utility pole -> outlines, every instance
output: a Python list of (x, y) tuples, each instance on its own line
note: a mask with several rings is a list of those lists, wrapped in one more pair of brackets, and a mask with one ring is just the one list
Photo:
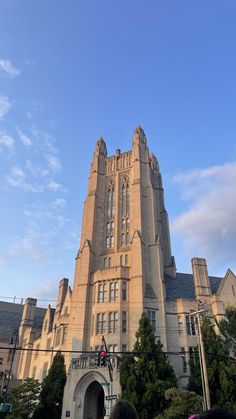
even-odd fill
[(194, 312), (190, 312), (190, 315), (195, 317), (194, 318), (196, 319), (198, 340), (199, 354), (200, 367), (202, 384), (203, 394), (204, 411), (205, 410), (209, 410), (211, 407), (210, 398), (209, 385), (207, 368), (206, 361), (204, 345), (201, 327), (201, 318), (202, 314), (206, 312), (206, 308), (202, 308)]
[(6, 403), (8, 394), (9, 387), (12, 371), (14, 361), (16, 350), (17, 345), (18, 341), (18, 329), (14, 329), (10, 340), (10, 345), (14, 345), (12, 352), (10, 367), (7, 379), (6, 385), (4, 385), (3, 405), (3, 410), (4, 412), (4, 407)]

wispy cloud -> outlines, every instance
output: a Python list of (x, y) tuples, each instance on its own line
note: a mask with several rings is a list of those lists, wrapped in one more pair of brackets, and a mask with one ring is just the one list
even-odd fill
[(33, 146), (32, 145), (32, 141), (29, 136), (24, 133), (17, 127), (16, 126), (16, 130), (21, 142), (23, 142), (21, 143), (27, 147)]
[(19, 75), (20, 75), (21, 71), (18, 69), (17, 69), (14, 67), (13, 66), (9, 60), (0, 59), (0, 72), (2, 73), (6, 76), (10, 78), (14, 78)]
[[(7, 184), (7, 188), (12, 187), (21, 189), (28, 192), (41, 192), (47, 190), (56, 193), (61, 192), (65, 193), (66, 189), (62, 184), (57, 181), (56, 176), (62, 169), (62, 165), (58, 155), (58, 151), (55, 145), (55, 139), (47, 132), (42, 131), (39, 127), (34, 124), (31, 128), (27, 130), (29, 134), (24, 131), (17, 126), (15, 128), (20, 140), (17, 144), (12, 137), (5, 132), (0, 133), (0, 151), (4, 148), (13, 153), (14, 149), (17, 145), (19, 151), (22, 144), (27, 150), (27, 160), (23, 163), (19, 163), (18, 152), (15, 155), (13, 167), (9, 168), (8, 173), (5, 177)], [(20, 155), (24, 155), (25, 152), (23, 148)]]
[(236, 162), (215, 166), (203, 169), (197, 169), (176, 175), (174, 181), (180, 188), (182, 194), (182, 198), (188, 203), (188, 209), (176, 217), (172, 222), (172, 231), (184, 245), (185, 251), (187, 256), (199, 256), (206, 257), (210, 262), (216, 266), (226, 264), (235, 264), (236, 228)]
[[(24, 211), (25, 220), (26, 224), (25, 233), (22, 238), (17, 238), (11, 249), (11, 254), (14, 255), (26, 254), (39, 262), (45, 261), (50, 262), (54, 256), (55, 249), (67, 249), (67, 246), (63, 243), (67, 243), (70, 237), (70, 230), (77, 231), (77, 228), (71, 220), (71, 219), (65, 216), (65, 210), (67, 206), (67, 201), (63, 198), (58, 198), (48, 203), (40, 202), (28, 206)], [(75, 246), (75, 239), (73, 243)]]
[(62, 166), (60, 161), (55, 155), (49, 154), (45, 156), (46, 159), (49, 167), (52, 171), (57, 172), (59, 172), (61, 170)]
[(43, 186), (41, 185), (34, 185), (27, 181), (27, 178), (25, 172), (18, 166), (14, 166), (11, 170), (9, 175), (6, 176), (7, 181), (8, 185), (17, 188), (21, 189), (25, 191), (36, 192), (42, 192), (43, 190)]
[(5, 132), (0, 131), (0, 152), (1, 150), (1, 149), (6, 150), (8, 150), (10, 153), (14, 153), (15, 147), (15, 142), (13, 138)]
[(0, 96), (0, 120), (3, 120), (6, 115), (9, 111), (12, 105), (11, 104), (8, 97), (6, 96)]
[(65, 189), (62, 184), (60, 184), (54, 181), (55, 180), (50, 180), (52, 181), (49, 181), (48, 185), (48, 189), (49, 189), (55, 192), (61, 191), (65, 191)]

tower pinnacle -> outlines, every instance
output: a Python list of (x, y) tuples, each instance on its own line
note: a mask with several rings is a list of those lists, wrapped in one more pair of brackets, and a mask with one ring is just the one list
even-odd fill
[(133, 142), (132, 144), (134, 145), (135, 144), (139, 144), (141, 143), (146, 145), (147, 143), (146, 137), (144, 131), (140, 125), (138, 125), (135, 129), (134, 131)]
[(97, 140), (95, 148), (95, 154), (98, 155), (102, 155), (106, 157), (107, 155), (107, 151), (106, 144), (103, 138), (101, 137)]

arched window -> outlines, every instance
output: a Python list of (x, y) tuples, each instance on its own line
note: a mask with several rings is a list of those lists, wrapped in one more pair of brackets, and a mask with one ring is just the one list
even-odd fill
[(106, 248), (109, 248), (114, 247), (114, 232), (115, 228), (114, 224), (115, 206), (115, 187), (114, 180), (110, 179), (108, 184), (107, 195), (107, 212), (106, 233)]
[(124, 255), (121, 255), (120, 258), (120, 265), (123, 266), (124, 266)]
[(128, 263), (128, 255), (126, 253), (125, 258), (125, 264), (127, 267)]
[(109, 188), (108, 186), (108, 191), (107, 208), (107, 214), (108, 218), (110, 218), (114, 217), (115, 207), (115, 190), (114, 183), (110, 183)]
[[(125, 175), (122, 180), (121, 193), (121, 246), (126, 246), (130, 241), (130, 236), (129, 238), (130, 230), (130, 220), (129, 216), (130, 208), (130, 194), (129, 179), (127, 175)], [(125, 234), (125, 236), (122, 235)]]

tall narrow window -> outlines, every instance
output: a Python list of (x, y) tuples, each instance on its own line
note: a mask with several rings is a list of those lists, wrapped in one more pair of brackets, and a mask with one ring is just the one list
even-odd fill
[(55, 346), (59, 346), (60, 345), (61, 337), (61, 329), (60, 327), (56, 329), (56, 333)]
[(47, 362), (43, 364), (42, 379), (42, 380), (46, 377), (48, 368), (48, 362)]
[(186, 316), (186, 329), (187, 335), (196, 335), (195, 324), (195, 320), (193, 316), (187, 315)]
[(125, 280), (123, 280), (122, 285), (122, 300), (125, 301), (126, 301), (127, 297), (127, 285)]
[(115, 333), (118, 329), (118, 312), (110, 312), (109, 315), (108, 332), (111, 333)]
[(152, 326), (153, 330), (153, 332), (156, 332), (156, 311), (154, 310), (148, 310), (147, 313), (147, 315)]
[(181, 347), (182, 359), (182, 365), (183, 373), (186, 373), (187, 371), (187, 364), (186, 355), (185, 348), (183, 347)]
[(101, 303), (105, 301), (106, 299), (106, 284), (104, 283), (102, 283), (98, 285), (98, 303)]
[(111, 281), (109, 288), (109, 301), (116, 301), (118, 298), (118, 282), (116, 281), (112, 282)]
[(122, 313), (122, 331), (123, 333), (127, 332), (127, 313), (128, 312), (124, 311)]
[(62, 343), (63, 345), (67, 340), (68, 329), (69, 328), (65, 327), (63, 328)]
[(105, 328), (106, 320), (105, 313), (99, 313), (98, 315), (97, 313), (96, 328), (96, 333), (98, 334), (103, 333), (105, 332)]
[(182, 332), (182, 319), (180, 315), (178, 315), (178, 333), (181, 334)]
[(130, 207), (130, 196), (129, 181), (128, 176), (123, 176), (125, 177), (122, 179), (121, 200), (121, 246), (125, 246), (129, 244), (130, 240), (130, 221), (129, 217)]
[(107, 198), (107, 212), (106, 233), (106, 238), (105, 242), (106, 244), (106, 248), (110, 248), (114, 247), (114, 225), (115, 205), (115, 190), (114, 181), (110, 180), (108, 185)]

